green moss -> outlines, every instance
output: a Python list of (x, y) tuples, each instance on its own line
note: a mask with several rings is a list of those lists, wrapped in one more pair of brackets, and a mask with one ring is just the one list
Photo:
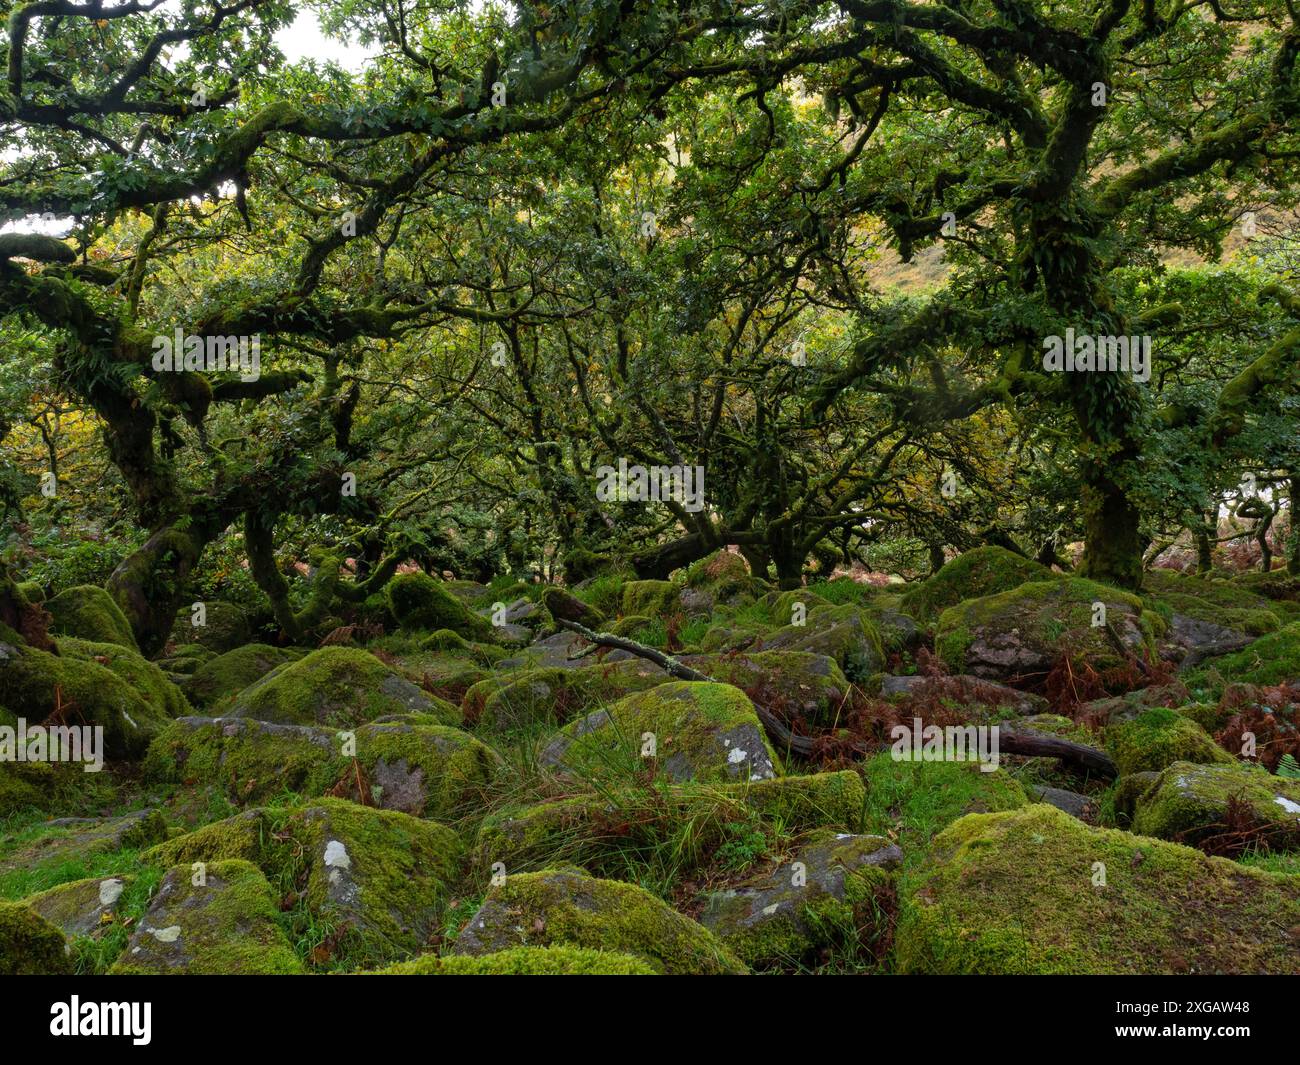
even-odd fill
[(72, 973), (72, 965), (66, 947), (64, 935), (55, 926), (24, 905), (0, 903), (0, 975), (8, 976), (31, 975), (66, 975)]
[(1169, 611), (1237, 630), (1252, 635), (1262, 635), (1278, 630), (1282, 620), (1265, 598), (1228, 582), (1205, 580), (1157, 568), (1144, 576), (1144, 590), (1148, 603), (1156, 607), (1165, 606)]
[(182, 716), (191, 712), (191, 708), (185, 696), (156, 664), (149, 661), (136, 652), (113, 643), (99, 643), (63, 636), (56, 641), (62, 657), (95, 662), (111, 670), (147, 701), (158, 713), (170, 718)]
[(575, 669), (554, 667), (509, 673), (467, 693), (465, 704), (467, 709), (481, 700), (481, 708), (472, 720), (485, 727), (500, 730), (541, 722), (558, 724), (614, 701), (627, 694), (655, 687), (667, 679), (666, 674), (641, 661)]
[(414, 630), (451, 630), (470, 640), (492, 640), (492, 627), (489, 622), (470, 611), (460, 600), (440, 582), (421, 572), (398, 574), (387, 586), (390, 609), (403, 628)]
[(990, 974), (1285, 973), (1300, 968), (1300, 943), (1284, 932), (1300, 922), (1300, 879), (1256, 871), (1176, 845), (1109, 829), (1094, 829), (1048, 805), (1034, 804), (1019, 811), (967, 816), (936, 838), (928, 864), (904, 897), (896, 933), (895, 964), (901, 973)]
[(310, 795), (321, 794), (341, 778), (350, 761), (342, 756), (340, 739), (326, 730), (249, 720), (189, 717), (176, 720), (154, 739), (144, 759), (143, 769), (146, 780), (163, 783), (216, 785), (235, 803), (260, 801), (287, 791)]
[(1152, 770), (1160, 770), (1177, 761), (1204, 763), (1224, 763), (1234, 761), (1197, 723), (1173, 710), (1153, 707), (1131, 720), (1107, 727), (1105, 734), (1105, 746), (1115, 761), (1121, 775)]
[(75, 637), (94, 642), (116, 644), (138, 652), (139, 648), (125, 614), (107, 591), (97, 586), (81, 585), (64, 590), (46, 602), (45, 607), (53, 617), (51, 631), (57, 634)]
[(258, 643), (245, 645), (197, 664), (186, 687), (189, 699), (197, 708), (214, 708), (226, 697), (234, 695), (276, 668), (300, 657), (301, 653)]
[(634, 955), (646, 961), (656, 972), (668, 974), (740, 974), (747, 969), (703, 927), (677, 913), (638, 886), (617, 881), (603, 880), (564, 870), (548, 870), (535, 873), (507, 876), (504, 884), (495, 887), (455, 942), (454, 953), (481, 956), (521, 946), (565, 945)]
[(680, 612), (679, 594), (681, 588), (670, 581), (656, 580), (639, 580), (626, 582), (622, 588), (620, 613), (625, 616), (630, 615), (637, 615), (649, 617), (665, 617)]
[(203, 625), (195, 626), (192, 605), (180, 609), (172, 631), (172, 638), (179, 644), (195, 643), (216, 654), (228, 652), (250, 642), (252, 634), (252, 628), (248, 616), (242, 608), (237, 605), (219, 600), (204, 600)]
[(1007, 678), (1029, 673), (1046, 674), (1064, 653), (1077, 665), (1085, 663), (1098, 672), (1127, 664), (1127, 659), (1114, 648), (1105, 626), (1093, 624), (1095, 603), (1104, 603), (1106, 624), (1118, 632), (1131, 654), (1141, 657), (1155, 656), (1155, 639), (1166, 628), (1157, 615), (1143, 611), (1142, 601), (1137, 596), (1080, 578), (1062, 578), (1022, 584), (1014, 589), (967, 601), (942, 611), (936, 631), (936, 652), (947, 667), (955, 672)]
[(765, 819), (775, 822), (788, 832), (801, 832), (816, 828), (831, 828), (846, 832), (860, 831), (867, 802), (867, 794), (860, 775), (851, 769), (842, 771), (790, 776), (735, 786), (743, 793), (745, 802)]
[(948, 562), (929, 578), (903, 595), (900, 608), (922, 622), (932, 622), (945, 610), (966, 600), (979, 598), (1011, 590), (1030, 581), (1042, 581), (1052, 577), (1051, 571), (1039, 564), (1000, 547), (990, 545), (968, 551)]
[[(542, 754), (543, 764), (561, 766), (584, 775), (625, 775), (652, 760), (656, 772), (677, 781), (725, 782), (736, 779), (762, 779), (780, 774), (779, 760), (770, 746), (750, 700), (738, 689), (726, 684), (671, 682), (626, 697), (607, 708), (570, 723)], [(653, 742), (654, 754), (650, 759), (647, 744)]]
[(1133, 832), (1193, 845), (1228, 830), (1229, 805), (1233, 802), (1244, 804), (1268, 847), (1277, 851), (1300, 850), (1300, 781), (1275, 777), (1262, 768), (1243, 763), (1206, 765), (1180, 761), (1167, 766), (1136, 800)]
[(1274, 633), (1261, 637), (1239, 651), (1216, 658), (1210, 663), (1188, 673), (1184, 680), (1193, 691), (1205, 690), (1217, 699), (1228, 683), (1237, 682), (1269, 686), (1300, 678), (1300, 622), (1292, 622)]
[(603, 574), (592, 579), (581, 587), (573, 589), (575, 596), (605, 617), (617, 614), (622, 600), (624, 586), (627, 580), (626, 575), (612, 574)]
[[(110, 668), (95, 661), (66, 655), (55, 655), (30, 647), (5, 644), (12, 652), (4, 652), (5, 699), (11, 705), (22, 707), (26, 719), (33, 722), (45, 720), (60, 710), (65, 714), (73, 714), (81, 724), (103, 727), (104, 755), (111, 759), (140, 757), (155, 734), (167, 724), (171, 717), (145, 694), (135, 689)], [(119, 668), (131, 673), (134, 659), (119, 662)]]
[(518, 947), (478, 957), (424, 955), (411, 961), (400, 963), (366, 975), (501, 975), (556, 976), (568, 975), (601, 976), (627, 975), (632, 976), (655, 975), (655, 971), (650, 965), (633, 955), (565, 946), (547, 947)]
[(351, 728), (387, 714), (410, 712), (438, 712), (434, 703), (419, 688), (400, 676), (369, 652), (359, 649), (334, 646), (317, 650), (298, 660), (279, 667), (239, 693), (226, 712), (228, 716), (250, 718), (274, 723), (314, 725), (332, 728)]
[(44, 587), (36, 581), (16, 582), (16, 587), (27, 603), (34, 604), (44, 603), (47, 597)]
[(464, 731), (443, 725), (420, 725), (401, 723), (377, 723), (364, 726), (356, 732), (356, 757), (368, 781), (374, 803), (425, 818), (447, 819), (461, 816), (483, 805), (484, 797), (503, 764), (498, 753)]
[(263, 874), (251, 863), (239, 860), (209, 862), (200, 873), (188, 865), (168, 870), (148, 911), (141, 920), (121, 959), (109, 970), (111, 974), (286, 975), (302, 972), (301, 964), (281, 928), (276, 897)]

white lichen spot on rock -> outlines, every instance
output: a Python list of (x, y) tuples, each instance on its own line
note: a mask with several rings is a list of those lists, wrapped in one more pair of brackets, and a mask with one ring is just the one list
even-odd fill
[(101, 906), (111, 906), (116, 902), (123, 892), (125, 885), (122, 879), (113, 878), (101, 882), (99, 886), (99, 898)]
[(1275, 796), (1274, 802), (1283, 807), (1287, 812), (1300, 815), (1300, 804), (1281, 796)]
[(149, 929), (150, 933), (159, 941), (165, 943), (171, 943), (176, 941), (180, 936), (182, 928), (178, 925), (174, 925), (161, 929)]
[(351, 869), (351, 863), (350, 858), (343, 843), (337, 840), (330, 840), (325, 847), (324, 860), (326, 866), (332, 869)]

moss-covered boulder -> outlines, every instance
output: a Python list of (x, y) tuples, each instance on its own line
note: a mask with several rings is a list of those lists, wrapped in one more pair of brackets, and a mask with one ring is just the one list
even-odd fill
[(0, 976), (69, 975), (72, 971), (72, 964), (63, 935), (58, 928), (24, 905), (0, 902)]
[(543, 750), (540, 759), (543, 765), (561, 767), (585, 776), (611, 772), (620, 776), (652, 759), (658, 773), (671, 780), (717, 782), (766, 779), (780, 774), (779, 760), (768, 743), (751, 701), (738, 689), (726, 684), (672, 682), (632, 695), (571, 723)]
[(449, 629), (471, 640), (492, 641), (492, 626), (488, 621), (478, 616), (455, 594), (442, 583), (421, 572), (399, 574), (390, 581), (387, 588), (390, 609), (403, 629), (435, 631)]
[(1168, 708), (1157, 707), (1146, 711), (1129, 720), (1107, 727), (1105, 734), (1105, 746), (1114, 759), (1121, 775), (1147, 771), (1158, 771), (1177, 761), (1201, 763), (1228, 763), (1234, 761), (1195, 721)]
[(332, 963), (350, 969), (386, 964), (418, 952), (440, 928), (448, 898), (448, 885), (458, 877), (463, 847), (453, 830), (435, 822), (334, 798), (319, 798), (302, 805), (259, 808), (205, 826), (152, 848), (144, 857), (150, 862), (216, 862), (230, 857), (253, 862), (310, 917), (302, 934), (324, 934), (329, 941)]
[(595, 607), (574, 595), (559, 588), (547, 588), (542, 595), (542, 603), (548, 613), (554, 621), (569, 621), (594, 629), (602, 628), (606, 621), (606, 615)]
[[(242, 607), (232, 603), (212, 599), (204, 601), (202, 614), (196, 614), (191, 604), (182, 608), (178, 613), (172, 632), (172, 638), (178, 645), (197, 644), (218, 655), (230, 651), (247, 643), (252, 639), (252, 624), (248, 615)], [(202, 620), (203, 624), (194, 624), (198, 620)]]
[[(377, 807), (427, 818), (448, 819), (459, 817), (482, 806), (485, 794), (503, 765), (501, 757), (487, 745), (460, 729), (437, 724), (414, 724), (398, 722), (375, 722), (355, 731), (355, 757), (363, 772), (366, 796)], [(346, 794), (358, 790), (355, 774), (350, 779), (345, 771), (341, 779)]]
[(1276, 632), (1258, 638), (1239, 651), (1213, 659), (1184, 677), (1189, 688), (1205, 690), (1211, 697), (1217, 698), (1229, 683), (1242, 683), (1269, 686), (1291, 681), (1300, 682), (1300, 621), (1288, 623)]
[(149, 781), (217, 786), (235, 803), (261, 802), (289, 791), (311, 798), (328, 793), (363, 799), (378, 807), (431, 818), (459, 816), (479, 800), (501, 766), (500, 756), (465, 731), (434, 723), (374, 722), (346, 734), (307, 726), (280, 725), (245, 719), (187, 717), (179, 719), (153, 742), (143, 765)]
[(738, 687), (755, 700), (780, 711), (801, 716), (811, 724), (830, 727), (843, 713), (851, 685), (836, 660), (832, 656), (810, 652), (773, 650), (729, 655), (700, 655), (683, 657), (683, 663), (714, 679)]
[(410, 712), (437, 712), (437, 705), (420, 689), (365, 650), (335, 646), (323, 648), (277, 668), (239, 693), (224, 712), (226, 716), (261, 720), (281, 724), (313, 725), (341, 729), (353, 728), (383, 715)]
[(900, 848), (883, 837), (839, 834), (827, 831), (801, 846), (792, 859), (742, 882), (707, 894), (700, 921), (743, 961), (754, 968), (801, 964), (822, 948), (843, 944), (860, 946), (875, 925), (875, 937), (883, 947), (887, 930), (882, 894), (889, 882), (888, 871), (896, 869), (902, 857)]
[(1300, 781), (1277, 777), (1260, 767), (1244, 764), (1199, 764), (1178, 761), (1166, 767), (1136, 799), (1132, 828), (1134, 832), (1196, 846), (1214, 837), (1245, 831), (1260, 845), (1272, 851), (1300, 850)]
[(457, 706), (461, 704), (467, 692), (477, 684), (492, 677), (490, 669), (472, 657), (455, 653), (428, 651), (420, 651), (397, 655), (397, 667), (403, 675), (417, 682), (428, 694)]
[(641, 615), (651, 617), (666, 617), (679, 612), (680, 608), (679, 597), (681, 588), (668, 580), (638, 580), (625, 583), (622, 588), (621, 615)]
[(147, 693), (138, 691), (107, 666), (90, 659), (48, 653), (22, 643), (7, 643), (0, 635), (0, 676), (3, 682), (2, 696), (6, 705), (20, 708), (29, 723), (44, 721), (59, 712), (65, 720), (75, 719), (80, 724), (103, 727), (103, 755), (110, 759), (135, 758), (143, 754), (153, 736), (167, 724), (171, 717)]
[(24, 899), (22, 903), (59, 929), (66, 937), (91, 936), (116, 919), (120, 901), (130, 881), (130, 877), (114, 876), (110, 877), (95, 877), (63, 883)]
[(278, 667), (302, 657), (300, 652), (258, 643), (248, 644), (198, 663), (184, 689), (192, 705), (202, 710), (217, 706), (224, 699), (241, 691)]
[(1167, 609), (1170, 616), (1180, 615), (1252, 636), (1262, 635), (1278, 630), (1282, 620), (1268, 599), (1239, 585), (1225, 581), (1211, 581), (1165, 569), (1156, 569), (1143, 574), (1143, 594), (1159, 610)]
[(370, 966), (396, 960), (418, 951), (440, 929), (449, 895), (448, 886), (458, 875), (462, 847), (454, 831), (439, 824), (393, 811), (378, 810), (341, 800), (323, 799), (291, 814), (280, 828), (301, 851), (299, 881), (306, 906), (317, 920), (326, 922), (340, 934), (336, 950), (353, 967)]
[(1000, 547), (989, 545), (970, 550), (946, 563), (928, 579), (904, 593), (900, 607), (907, 613), (924, 622), (933, 622), (947, 609), (970, 599), (975, 599), (1011, 590), (1025, 583), (1042, 581), (1052, 578), (1052, 572), (1040, 564)]
[(628, 694), (657, 686), (669, 679), (665, 673), (649, 663), (638, 660), (578, 669), (552, 667), (507, 673), (468, 693), (464, 705), (467, 720), (488, 730), (506, 730), (540, 722), (562, 724), (594, 708), (608, 705)]
[(134, 651), (114, 643), (100, 643), (69, 637), (61, 637), (55, 641), (62, 657), (94, 662), (111, 670), (147, 701), (154, 710), (170, 719), (190, 713), (192, 708), (180, 688), (170, 680), (161, 668)]
[(199, 644), (191, 643), (175, 647), (168, 653), (154, 660), (160, 669), (174, 678), (179, 676), (188, 677), (192, 676), (200, 666), (216, 657), (215, 653)]
[(302, 966), (280, 926), (276, 897), (262, 872), (246, 861), (230, 860), (210, 863), (199, 869), (183, 866), (169, 870), (122, 956), (109, 971), (114, 974), (281, 975), (301, 973)]
[(452, 954), (482, 956), (517, 947), (565, 945), (634, 955), (646, 961), (656, 972), (672, 975), (743, 974), (747, 969), (708, 930), (678, 913), (640, 887), (623, 882), (598, 879), (570, 870), (545, 870), (540, 872), (507, 876), (504, 883), (492, 888), (483, 904), (457, 937)]
[(879, 632), (869, 611), (850, 603), (839, 606), (819, 606), (810, 610), (802, 624), (789, 624), (760, 637), (761, 649), (811, 653), (833, 658), (850, 681), (861, 683), (884, 668), (885, 658)]
[(1263, 872), (1177, 845), (1117, 830), (1092, 828), (1047, 804), (1035, 804), (1018, 811), (966, 816), (937, 836), (923, 869), (909, 881), (896, 932), (894, 963), (901, 973), (984, 974), (1053, 974), (1292, 973), (1300, 969), (1300, 940), (1291, 932), (1300, 922), (1300, 877)]
[(343, 738), (328, 730), (307, 726), (278, 724), (256, 720), (191, 716), (175, 720), (153, 740), (143, 763), (145, 779), (152, 782), (219, 787), (231, 800), (240, 803), (261, 801), (287, 791), (310, 795), (321, 795), (338, 781), (350, 760), (342, 757)]
[(475, 975), (576, 976), (656, 975), (656, 970), (646, 962), (630, 954), (565, 946), (549, 947), (518, 947), (477, 957), (428, 954), (364, 975), (434, 975), (467, 976)]
[[(1155, 639), (1164, 626), (1157, 616), (1144, 612), (1140, 598), (1078, 577), (1025, 583), (1011, 590), (967, 601), (943, 611), (936, 630), (936, 651), (950, 671), (1010, 682), (1032, 678), (1042, 680), (1062, 658), (1068, 658), (1077, 668), (1086, 665), (1098, 672), (1127, 664), (1129, 655), (1145, 659), (1155, 655)], [(1110, 632), (1117, 636), (1125, 654), (1115, 647)]]
[(113, 643), (137, 652), (139, 649), (127, 618), (111, 595), (103, 588), (91, 585), (82, 585), (66, 589), (44, 603), (45, 609), (54, 617), (49, 630), (54, 634), (74, 637), (98, 643)]

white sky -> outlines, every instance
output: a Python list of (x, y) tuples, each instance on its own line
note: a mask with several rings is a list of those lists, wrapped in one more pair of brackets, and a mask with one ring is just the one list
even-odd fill
[(314, 12), (304, 10), (299, 12), (293, 24), (276, 34), (276, 42), (290, 63), (304, 58), (322, 61), (333, 61), (345, 69), (356, 72), (364, 65), (365, 60), (378, 52), (374, 45), (367, 49), (356, 43), (347, 43), (328, 38), (323, 35)]

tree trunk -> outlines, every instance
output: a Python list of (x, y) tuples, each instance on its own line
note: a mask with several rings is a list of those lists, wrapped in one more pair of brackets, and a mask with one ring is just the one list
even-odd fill
[(228, 523), (222, 522), (220, 528), (205, 527), (201, 522), (192, 520), (183, 530), (171, 524), (155, 531), (143, 545), (119, 564), (107, 581), (107, 589), (126, 615), (142, 653), (151, 656), (161, 650), (168, 638), (187, 592), (189, 575), (197, 564), (205, 547)]

